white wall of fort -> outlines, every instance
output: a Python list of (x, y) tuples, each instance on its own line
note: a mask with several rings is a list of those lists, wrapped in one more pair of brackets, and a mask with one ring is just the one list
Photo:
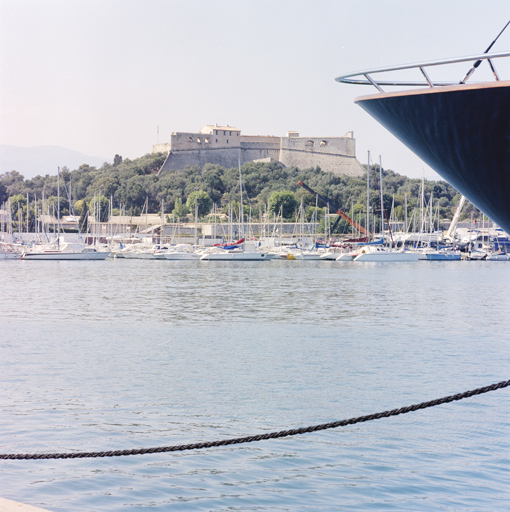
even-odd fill
[(302, 168), (319, 167), (324, 171), (334, 173), (339, 175), (360, 176), (364, 174), (364, 169), (356, 158), (355, 151), (355, 140), (352, 132), (348, 132), (345, 137), (309, 137), (289, 136), (281, 138), (280, 160), (285, 166), (290, 167), (294, 166)]
[(288, 132), (286, 137), (241, 135), (240, 130), (227, 126), (206, 126), (197, 133), (178, 132), (172, 133), (169, 143), (157, 144), (153, 147), (153, 152), (163, 152), (169, 154), (158, 174), (174, 170), (180, 170), (190, 166), (203, 167), (207, 162), (227, 167), (236, 167), (240, 159), (242, 164), (255, 160), (272, 159), (279, 161), (288, 167), (293, 166), (301, 168), (319, 167), (325, 171), (341, 175), (364, 175), (364, 169), (355, 157), (355, 141), (351, 131), (343, 137), (300, 137), (298, 132)]

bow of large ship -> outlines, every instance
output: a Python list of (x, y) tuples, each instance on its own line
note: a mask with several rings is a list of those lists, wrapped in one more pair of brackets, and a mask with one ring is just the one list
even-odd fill
[(350, 77), (341, 77), (337, 80), (346, 83), (369, 83), (378, 87), (379, 93), (358, 98), (354, 101), (369, 113), (478, 208), (506, 231), (510, 233), (510, 81), (501, 81), (496, 74), (496, 81), (473, 84), (436, 85), (431, 82), (425, 71), (425, 65), (415, 65), (421, 69), (427, 79), (426, 88), (385, 93), (380, 85), (366, 72), (361, 73), (367, 81), (355, 81)]

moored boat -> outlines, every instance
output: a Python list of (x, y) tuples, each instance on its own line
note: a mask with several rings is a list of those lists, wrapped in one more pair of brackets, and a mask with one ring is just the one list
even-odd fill
[[(510, 166), (508, 143), (510, 136), (510, 81), (501, 81), (493, 64), (496, 59), (510, 56), (508, 52), (472, 56), (364, 71), (338, 77), (340, 83), (372, 85), (378, 89), (378, 94), (358, 98), (354, 101), (368, 112), (439, 174), (489, 217), (509, 233), (510, 227)], [(429, 77), (428, 70), (433, 67), (464, 62), (476, 62), (461, 82), (436, 82)], [(482, 61), (487, 61), (497, 81), (478, 83), (465, 83)], [(420, 71), (426, 80), (419, 82), (388, 80), (388, 73), (412, 69)], [(385, 86), (423, 87), (417, 90), (384, 91)], [(385, 78), (380, 80), (374, 77), (378, 73), (384, 73)]]
[(437, 250), (439, 251), (434, 251), (423, 253), (424, 258), (420, 253), (420, 260), (435, 261), (457, 261), (461, 260), (462, 255), (460, 251), (445, 251)]
[(9, 243), (0, 242), (0, 260), (5, 259), (20, 259), (22, 255), (22, 251), (21, 246)]
[(20, 259), (27, 260), (47, 261), (50, 260), (104, 260), (110, 256), (110, 251), (99, 251), (93, 247), (82, 244), (65, 243), (60, 247), (44, 248), (44, 247), (39, 250), (36, 249), (29, 252), (23, 252)]
[(242, 247), (238, 247), (233, 249), (225, 249), (217, 247), (205, 252), (200, 258), (200, 261), (263, 261), (272, 259), (272, 255), (264, 251), (257, 251), (255, 245), (256, 244), (245, 242)]
[(502, 251), (494, 251), (496, 252), (489, 253), (486, 258), (486, 261), (510, 261), (510, 254), (507, 253)]
[(179, 244), (171, 247), (162, 253), (162, 258), (169, 260), (200, 260), (201, 254), (195, 251), (191, 245), (187, 244)]
[(361, 250), (359, 254), (354, 258), (353, 262), (417, 262), (419, 258), (419, 253), (401, 250), (388, 250), (380, 246), (373, 246), (369, 247), (367, 246)]

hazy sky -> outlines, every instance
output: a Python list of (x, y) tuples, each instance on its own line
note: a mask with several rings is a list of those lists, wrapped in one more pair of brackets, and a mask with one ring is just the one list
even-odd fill
[[(206, 124), (230, 124), (248, 135), (285, 135), (288, 130), (299, 131), (302, 136), (341, 136), (352, 129), (357, 142), (357, 158), (365, 164), (368, 149), (377, 161), (382, 154), (382, 166), (412, 177), (438, 177), (426, 165), (352, 101), (358, 96), (374, 92), (372, 88), (339, 84), (333, 79), (342, 74), (371, 68), (483, 53), (510, 18), (509, 0), (348, 0), (266, 0), (260, 1), (224, 0), (0, 0), (0, 144), (25, 146), (56, 145), (111, 160), (116, 153), (132, 159), (150, 152), (154, 143), (167, 141), (173, 131), (197, 131)], [(510, 50), (510, 26), (494, 46), (493, 51)], [(510, 79), (510, 67), (496, 66), (503, 78)], [(460, 80), (470, 66), (466, 65), (450, 80)]]

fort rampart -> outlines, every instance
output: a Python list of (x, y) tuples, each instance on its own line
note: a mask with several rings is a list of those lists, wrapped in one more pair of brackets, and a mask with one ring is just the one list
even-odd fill
[(196, 133), (177, 132), (172, 134), (170, 142), (153, 146), (153, 153), (160, 152), (167, 153), (167, 157), (158, 174), (184, 169), (189, 166), (197, 166), (202, 167), (207, 163), (217, 164), (227, 168), (253, 161), (262, 160), (266, 161), (275, 160), (288, 167), (295, 166), (301, 168), (319, 167), (323, 170), (339, 175), (358, 176), (363, 175), (365, 171), (355, 156), (355, 140), (351, 131), (343, 137), (300, 137), (298, 132), (288, 132), (286, 137), (241, 135), (241, 131), (231, 126), (214, 126), (206, 126)]

